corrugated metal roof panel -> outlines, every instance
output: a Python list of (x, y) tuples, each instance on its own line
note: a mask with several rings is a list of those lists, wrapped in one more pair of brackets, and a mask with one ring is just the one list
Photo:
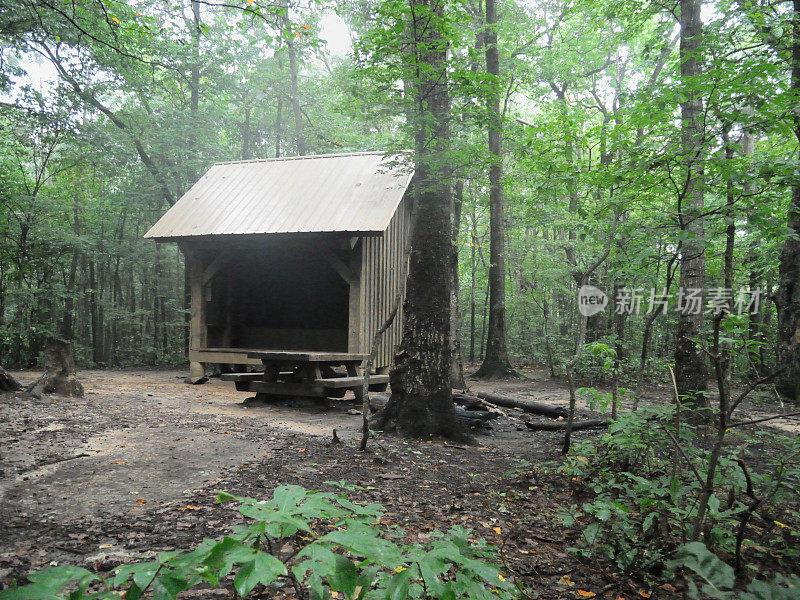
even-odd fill
[(331, 232), (378, 233), (385, 231), (411, 180), (411, 174), (396, 166), (387, 166), (380, 152), (356, 153), (217, 163), (145, 234), (145, 238), (170, 239), (193, 236)]

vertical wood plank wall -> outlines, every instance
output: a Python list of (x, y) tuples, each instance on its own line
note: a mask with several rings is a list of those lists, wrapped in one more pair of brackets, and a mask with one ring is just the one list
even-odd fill
[[(383, 237), (363, 237), (360, 294), (361, 313), (363, 317), (362, 332), (363, 352), (370, 352), (374, 334), (382, 325), (392, 308), (397, 291), (405, 286), (404, 268), (401, 264), (404, 258), (405, 243), (409, 232), (410, 220), (408, 202), (405, 198), (400, 204)], [(402, 339), (402, 305), (391, 326), (383, 335), (375, 363), (376, 368), (391, 366), (395, 349)]]

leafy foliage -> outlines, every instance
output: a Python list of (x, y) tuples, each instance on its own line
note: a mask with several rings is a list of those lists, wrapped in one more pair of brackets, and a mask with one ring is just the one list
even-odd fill
[[(709, 454), (698, 441), (695, 430), (684, 423), (679, 433), (674, 430), (674, 407), (663, 407), (622, 413), (611, 425), (607, 434), (596, 440), (586, 440), (576, 445), (565, 466), (565, 473), (577, 479), (588, 500), (563, 511), (561, 519), (564, 526), (573, 526), (579, 517), (583, 523), (582, 544), (572, 550), (580, 556), (606, 556), (624, 570), (641, 573), (660, 572), (693, 534), (699, 498), (703, 490)], [(741, 449), (733, 445), (723, 457), (716, 474), (708, 512), (702, 527), (702, 537), (707, 545), (715, 550), (732, 554), (736, 551), (736, 538), (742, 523), (741, 518), (751, 500), (746, 494), (748, 476), (757, 494), (766, 500), (757, 507), (776, 521), (778, 513), (789, 522), (777, 526), (768, 520), (760, 541), (750, 543), (752, 553), (775, 556), (790, 566), (796, 558), (798, 550), (785, 542), (783, 529), (797, 532), (799, 524), (791, 508), (784, 506), (784, 500), (794, 494), (800, 481), (800, 465), (793, 449), (798, 441), (781, 436), (762, 434), (770, 439), (768, 444), (749, 451), (761, 459), (758, 471), (744, 475)], [(762, 453), (764, 447), (782, 449), (781, 453)]]
[(383, 510), (378, 504), (361, 505), (351, 502), (345, 494), (308, 491), (294, 484), (277, 487), (270, 500), (263, 501), (219, 493), (218, 502), (238, 502), (238, 511), (252, 521), (219, 541), (207, 539), (192, 551), (160, 552), (151, 561), (120, 565), (107, 574), (94, 574), (85, 569), (71, 566), (55, 566), (30, 574), (28, 585), (0, 592), (0, 600), (95, 600), (117, 598), (122, 591), (128, 600), (136, 600), (148, 592), (157, 600), (174, 600), (180, 592), (201, 585), (219, 586), (232, 577), (237, 596), (244, 598), (258, 586), (292, 586), (298, 594), (315, 599), (332, 598), (332, 591), (354, 600), (416, 598), (512, 598), (511, 588), (497, 567), (487, 561), (494, 555), (483, 541), (472, 542), (468, 530), (454, 528), (445, 533), (436, 532), (426, 545), (403, 544), (403, 531), (379, 525)]

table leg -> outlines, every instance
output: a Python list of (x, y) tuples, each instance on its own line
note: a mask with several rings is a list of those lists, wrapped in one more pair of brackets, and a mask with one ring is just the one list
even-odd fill
[[(355, 376), (359, 376), (357, 365), (352, 363), (347, 363), (346, 365), (347, 375), (352, 377)], [(359, 402), (363, 402), (363, 386), (359, 386), (353, 389), (355, 397)]]
[[(273, 382), (277, 381), (280, 372), (280, 368), (279, 364), (272, 361), (262, 361), (264, 368), (264, 373), (261, 380), (268, 382)], [(260, 392), (256, 392), (254, 400), (258, 402), (266, 402), (274, 398), (273, 395)]]

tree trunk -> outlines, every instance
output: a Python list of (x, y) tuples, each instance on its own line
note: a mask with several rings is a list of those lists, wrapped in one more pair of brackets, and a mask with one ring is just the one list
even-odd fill
[[(777, 391), (800, 406), (800, 184), (796, 180), (792, 185), (792, 199), (788, 214), (788, 234), (780, 255), (779, 276), (779, 285), (774, 297), (778, 311), (777, 364), (787, 368), (776, 382)], [(791, 87), (795, 97), (795, 104), (800, 96), (800, 0), (794, 0), (793, 5), (794, 10), (792, 28), (792, 66)], [(800, 143), (800, 112), (793, 110), (793, 130)]]
[(497, 8), (495, 0), (486, 0), (486, 32), (484, 38), (487, 70), (493, 81), (489, 108), (491, 113), (488, 135), (489, 153), (491, 162), (489, 174), (490, 218), (489, 313), (487, 348), (483, 363), (474, 376), (482, 378), (500, 378), (515, 374), (511, 367), (507, 350), (505, 281), (505, 226), (502, 176), (503, 172), (502, 159), (502, 139), (503, 129), (500, 105), (501, 101), (499, 54), (497, 39)]
[(99, 307), (96, 272), (94, 260), (88, 261), (89, 275), (89, 291), (88, 289), (91, 324), (92, 346), (92, 356), (94, 364), (100, 364), (103, 360), (103, 344), (101, 318)]
[[(299, 95), (298, 74), (299, 69), (298, 64), (297, 52), (294, 41), (290, 41), (289, 36), (285, 35), (287, 50), (289, 61), (291, 93), (291, 102), (294, 115), (296, 150), (298, 155), (302, 156), (307, 154), (307, 148), (303, 130), (303, 117), (301, 108)], [(288, 3), (283, 14), (283, 20), (284, 30), (286, 30), (290, 24)]]
[(464, 184), (462, 180), (455, 185), (455, 198), (453, 203), (452, 220), (452, 234), (451, 267), (450, 271), (451, 279), (451, 316), (450, 320), (451, 332), (451, 388), (466, 389), (467, 385), (464, 378), (464, 370), (461, 349), (461, 324), (459, 300), (459, 272), (458, 239), (463, 201), (463, 192)]
[[(680, 287), (685, 302), (687, 294), (703, 294), (705, 283), (705, 252), (704, 229), (702, 215), (704, 203), (703, 156), (704, 151), (703, 128), (703, 103), (699, 92), (695, 89), (698, 85), (696, 79), (701, 73), (700, 54), (702, 39), (701, 0), (681, 0), (681, 29), (680, 46), (681, 76), (687, 99), (681, 105), (682, 137), (682, 148), (686, 173), (684, 188), (678, 198), (678, 214), (681, 229), (690, 234), (683, 240), (680, 262)], [(702, 300), (698, 307), (689, 306), (686, 302), (679, 309), (675, 356), (675, 375), (679, 395), (687, 406), (707, 407), (707, 372), (706, 359), (700, 347), (693, 340), (702, 336), (704, 323), (704, 306)]]
[(403, 337), (390, 372), (392, 396), (384, 414), (383, 426), (393, 427), (402, 434), (415, 437), (438, 435), (458, 439), (466, 439), (466, 430), (456, 417), (450, 384), (451, 352), (450, 342), (451, 228), (452, 199), (444, 154), (449, 147), (449, 103), (446, 72), (446, 46), (439, 23), (443, 18), (443, 4), (427, 0), (411, 0), (413, 21), (410, 26), (413, 37), (410, 51), (421, 68), (414, 84), (415, 112), (415, 156), (416, 180), (414, 189), (417, 217), (413, 230), (404, 311)]
[(470, 247), (471, 272), (470, 295), (470, 340), (469, 361), (472, 365), (475, 361), (476, 314), (476, 285), (477, 259), (476, 255), (478, 242), (477, 229), (477, 217), (476, 212), (475, 199), (473, 198), (471, 217), (471, 242)]
[[(80, 252), (77, 243), (72, 251), (72, 256), (67, 284), (61, 333), (64, 338), (71, 341), (75, 336), (74, 321), (74, 304), (78, 265)], [(81, 225), (79, 207), (76, 201), (73, 206), (73, 232), (77, 238), (81, 234)]]
[(43, 393), (49, 394), (54, 393), (60, 395), (76, 397), (83, 397), (84, 391), (82, 384), (78, 381), (75, 375), (76, 371), (74, 361), (72, 344), (68, 341), (48, 336), (45, 342), (45, 373), (32, 385), (28, 389), (33, 396), (38, 397)]
[(12, 375), (11, 375), (0, 366), (0, 391), (4, 392), (17, 391), (22, 389), (21, 385), (16, 381)]
[[(278, 81), (276, 85), (277, 104), (276, 108), (275, 131), (275, 157), (280, 158), (282, 154), (283, 126), (283, 105), (284, 89), (282, 80), (284, 75), (283, 56), (280, 45), (283, 42), (279, 42), (276, 61), (278, 76)], [(283, 29), (280, 33), (281, 41), (283, 38)]]
[[(242, 150), (241, 154), (242, 160), (249, 160), (252, 158), (251, 141), (251, 107), (245, 104), (243, 107), (244, 113), (244, 120), (242, 126)], [(244, 99), (245, 103), (246, 99)]]

